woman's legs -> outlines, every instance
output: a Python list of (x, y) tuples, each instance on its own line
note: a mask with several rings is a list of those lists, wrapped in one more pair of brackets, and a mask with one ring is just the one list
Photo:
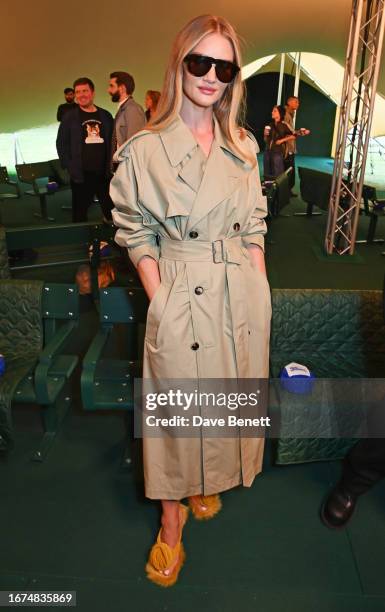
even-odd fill
[(264, 179), (267, 180), (271, 179), (273, 175), (272, 173), (273, 171), (271, 165), (271, 151), (267, 148), (264, 152), (263, 160), (264, 170)]
[(178, 580), (179, 572), (183, 565), (185, 560), (185, 554), (182, 539), (182, 531), (188, 517), (189, 509), (178, 501), (161, 500), (162, 510), (161, 527), (159, 531), (155, 542), (151, 549), (146, 567), (147, 578), (156, 584), (165, 587), (170, 587)]
[(273, 174), (276, 177), (280, 175), (284, 172), (285, 168), (284, 167), (284, 161), (283, 157), (281, 153), (274, 152), (273, 154), (272, 152), (272, 158), (271, 162)]
[(284, 166), (284, 160), (282, 154), (278, 152), (274, 152), (269, 150), (265, 150), (264, 155), (264, 179), (268, 180), (276, 177), (283, 173), (285, 169)]
[[(180, 512), (179, 510), (180, 502), (172, 500), (161, 500), (162, 508), (162, 513), (161, 522), (162, 528), (161, 537), (161, 541), (167, 544), (172, 548), (174, 548), (178, 542), (180, 537)], [(163, 574), (167, 576), (171, 574), (178, 562), (178, 558), (176, 558), (170, 567), (163, 571)]]

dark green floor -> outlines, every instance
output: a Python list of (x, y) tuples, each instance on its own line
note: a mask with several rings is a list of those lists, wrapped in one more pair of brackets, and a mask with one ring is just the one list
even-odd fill
[(267, 452), (265, 471), (256, 480), (252, 488), (234, 490), (223, 495), (224, 510), (211, 522), (200, 523), (190, 519), (185, 529), (184, 541), (187, 553), (187, 561), (177, 585), (172, 590), (164, 590), (147, 582), (143, 570), (147, 553), (158, 529), (158, 510), (156, 504), (144, 501), (132, 474), (119, 471), (119, 464), (123, 447), (123, 423), (120, 415), (85, 414), (74, 409), (47, 461), (40, 465), (28, 462), (38, 438), (38, 415), (14, 410), (17, 429), (16, 449), (6, 464), (0, 464), (2, 499), (0, 513), (2, 532), (1, 538), (0, 589), (77, 590), (78, 609), (83, 611), (124, 610), (204, 610), (253, 611), (379, 611), (385, 609), (385, 586), (383, 578), (385, 529), (385, 489), (380, 486), (362, 499), (353, 522), (347, 530), (335, 533), (324, 528), (318, 518), (319, 503), (338, 473), (337, 465), (329, 463), (273, 468)]
[[(174, 611), (188, 610), (243, 612), (368, 612), (385, 610), (385, 485), (380, 485), (360, 501), (355, 518), (348, 529), (334, 533), (323, 527), (318, 518), (319, 503), (338, 475), (338, 463), (324, 463), (286, 467), (272, 467), (270, 442), (265, 457), (265, 470), (250, 489), (237, 489), (223, 495), (223, 510), (212, 522), (200, 523), (190, 519), (183, 535), (188, 560), (174, 589), (163, 590), (149, 583), (144, 577), (144, 565), (158, 528), (159, 515), (157, 505), (143, 499), (140, 482), (133, 473), (120, 470), (124, 438), (123, 415), (84, 413), (77, 398), (49, 457), (44, 464), (33, 464), (28, 460), (38, 441), (40, 425), (37, 409), (18, 408), (14, 410), (16, 447), (6, 462), (0, 463), (1, 500), (0, 507), (1, 534), (0, 590), (77, 590), (78, 610), (83, 612)], [(382, 288), (385, 260), (380, 254), (385, 247), (377, 246), (358, 247), (359, 263), (330, 263), (317, 256), (314, 248), (322, 244), (327, 218), (323, 217), (279, 217), (270, 222), (267, 250), (268, 273), (273, 287)], [(4, 206), (5, 225), (28, 225), (37, 203), (24, 198), (14, 205)], [(83, 353), (97, 325), (96, 316), (87, 298), (82, 298), (82, 325), (77, 340), (79, 353)], [(27, 275), (59, 281), (73, 281), (74, 269), (41, 269)], [(61, 203), (69, 203), (69, 192), (51, 197), (50, 206), (59, 222), (70, 221), (70, 213), (61, 210)], [(298, 197), (283, 213), (305, 208)], [(385, 236), (385, 220), (380, 218), (377, 235)], [(368, 220), (362, 219), (359, 233), (365, 235)], [(79, 397), (78, 380), (74, 380), (75, 397)], [(90, 214), (97, 219), (98, 211), (95, 206)]]
[[(385, 244), (357, 245), (353, 261), (349, 256), (340, 257), (337, 262), (334, 257), (330, 261), (322, 249), (326, 227), (327, 217), (325, 212), (322, 216), (293, 216), (293, 212), (304, 210), (303, 202), (298, 198), (282, 211), (283, 215), (290, 214), (290, 217), (279, 216), (270, 222), (266, 248), (266, 260), (269, 279), (272, 287), (289, 288), (323, 288), (346, 289), (381, 289), (385, 270), (385, 257), (380, 253), (385, 252)], [(360, 216), (358, 239), (366, 238), (368, 219)], [(385, 236), (385, 217), (381, 217), (378, 222), (376, 234), (378, 238)]]

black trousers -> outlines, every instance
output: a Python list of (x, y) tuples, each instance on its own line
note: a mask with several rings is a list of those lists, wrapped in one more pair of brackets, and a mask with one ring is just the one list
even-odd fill
[(295, 182), (295, 154), (289, 154), (284, 160), (284, 166), (286, 171), (288, 168), (292, 168), (292, 170), (290, 173), (288, 178), (289, 182), (289, 186), (291, 190), (294, 188)]
[(104, 175), (86, 172), (82, 183), (76, 183), (71, 180), (72, 198), (72, 222), (83, 222), (88, 220), (88, 208), (93, 202), (94, 194), (98, 197), (104, 217), (109, 220), (112, 219), (111, 211), (113, 207), (112, 201), (109, 195), (109, 186), (110, 180)]
[(284, 159), (282, 154), (278, 152), (274, 152), (270, 150), (264, 150), (264, 179), (267, 180), (275, 178), (284, 172), (285, 169), (284, 164)]
[(359, 441), (348, 453), (344, 460), (341, 482), (341, 486), (348, 492), (354, 495), (360, 495), (366, 492), (379, 481), (385, 477), (385, 438), (367, 438)]

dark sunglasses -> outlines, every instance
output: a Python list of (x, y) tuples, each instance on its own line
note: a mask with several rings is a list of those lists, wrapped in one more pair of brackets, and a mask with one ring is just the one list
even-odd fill
[(201, 77), (207, 74), (213, 65), (215, 65), (215, 72), (218, 80), (224, 83), (229, 83), (233, 80), (241, 68), (232, 62), (197, 54), (189, 54), (183, 59), (186, 63), (188, 71), (194, 76)]

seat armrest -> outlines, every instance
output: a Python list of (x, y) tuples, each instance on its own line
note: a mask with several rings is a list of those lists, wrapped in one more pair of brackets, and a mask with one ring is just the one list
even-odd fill
[(83, 406), (84, 409), (89, 410), (94, 410), (94, 387), (97, 364), (101, 358), (103, 351), (109, 336), (113, 328), (112, 326), (106, 326), (99, 330), (92, 342), (83, 360), (81, 379), (81, 391)]
[(9, 180), (8, 179), (7, 184), (13, 186), (11, 187), (15, 187), (15, 190), (18, 197), (20, 197), (22, 196), (22, 192), (19, 184), (17, 181)]
[(60, 328), (46, 345), (40, 355), (38, 364), (36, 368), (34, 378), (37, 401), (42, 404), (49, 404), (48, 380), (49, 370), (52, 365), (54, 359), (63, 349), (71, 334), (77, 326), (77, 321), (69, 321)]

